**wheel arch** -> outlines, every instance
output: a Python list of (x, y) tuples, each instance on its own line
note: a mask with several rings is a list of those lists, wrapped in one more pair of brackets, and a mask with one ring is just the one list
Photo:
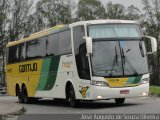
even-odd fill
[(69, 92), (70, 86), (71, 84), (74, 88), (73, 83), (71, 80), (69, 80), (66, 82), (65, 91), (66, 98), (68, 101), (69, 97)]
[(18, 93), (20, 89), (20, 85), (17, 83), (16, 82), (15, 91), (15, 95), (18, 96)]

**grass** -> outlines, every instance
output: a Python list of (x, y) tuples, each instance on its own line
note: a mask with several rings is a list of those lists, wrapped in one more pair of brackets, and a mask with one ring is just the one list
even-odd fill
[(160, 87), (156, 86), (150, 86), (150, 93), (153, 94), (160, 94)]

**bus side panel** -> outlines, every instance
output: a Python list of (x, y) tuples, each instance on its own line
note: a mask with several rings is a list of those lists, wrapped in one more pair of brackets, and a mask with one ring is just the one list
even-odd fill
[(40, 60), (36, 60), (32, 61), (24, 62), (13, 64), (7, 65), (6, 68), (6, 78), (8, 93), (9, 95), (13, 96), (17, 95), (15, 93), (16, 88), (16, 84), (18, 84), (20, 88), (22, 88), (22, 84), (24, 84), (26, 86), (29, 98), (30, 97), (34, 97), (35, 95), (36, 90), (37, 86), (40, 76), (41, 68), (43, 60), (42, 59)]
[[(43, 80), (40, 80), (37, 88), (36, 97), (42, 97), (59, 98), (66, 98), (66, 86), (67, 82), (71, 82), (74, 88), (77, 100), (78, 99), (82, 99), (81, 91), (81, 87), (78, 87), (82, 85), (82, 81), (81, 80), (78, 76), (75, 60), (73, 55), (71, 54), (67, 54), (69, 55), (64, 55), (60, 56), (59, 61), (58, 63), (58, 58), (53, 64), (49, 64), (52, 69), (57, 67), (57, 70), (55, 69), (54, 72), (58, 71), (57, 72), (57, 75), (54, 76), (50, 79), (51, 80), (55, 82), (55, 83), (52, 87), (52, 88), (47, 90), (41, 89), (39, 88), (42, 88), (47, 85), (46, 83), (50, 80), (45, 77), (47, 77), (48, 74), (50, 74), (52, 73), (44, 74), (46, 72), (43, 72), (48, 70), (43, 70), (42, 69), (41, 78), (39, 78)], [(44, 69), (48, 69), (47, 68), (48, 65), (46, 63), (46, 68)], [(85, 97), (84, 99), (86, 99)]]

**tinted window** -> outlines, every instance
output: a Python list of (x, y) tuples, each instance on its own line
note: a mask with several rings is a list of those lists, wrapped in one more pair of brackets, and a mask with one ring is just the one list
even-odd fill
[(77, 26), (79, 27), (75, 27), (73, 30), (74, 47), (76, 62), (79, 78), (80, 77), (82, 79), (90, 79), (89, 65), (87, 56), (86, 55), (87, 52), (86, 47), (85, 40), (82, 38), (85, 36), (84, 27), (82, 26)]
[(13, 63), (18, 61), (18, 47), (17, 46), (13, 46), (9, 48), (9, 63)]
[(65, 54), (71, 53), (71, 31), (69, 30), (61, 32), (59, 34), (59, 49), (58, 50), (60, 55)]
[(37, 40), (36, 46), (36, 50), (35, 53), (36, 51), (36, 56), (37, 58), (41, 57), (45, 57), (46, 55), (46, 37), (42, 37), (44, 38), (39, 38), (41, 39)]
[(26, 43), (26, 55), (27, 59), (35, 58), (36, 54), (36, 46), (37, 40), (32, 40), (34, 41), (30, 41)]
[(74, 33), (73, 31), (74, 35), (73, 33), (74, 43), (74, 48), (75, 54), (78, 54), (79, 50), (79, 46), (86, 41), (82, 38), (85, 36), (84, 27), (83, 26), (79, 26), (77, 27), (76, 27), (73, 29)]
[(25, 60), (26, 56), (25, 48), (25, 44), (23, 43), (24, 44), (20, 44), (19, 47), (19, 61), (21, 61)]
[(89, 28), (89, 36), (93, 38), (140, 38), (142, 37), (140, 29), (138, 25), (134, 24), (109, 24), (107, 25), (103, 24), (101, 25), (91, 25), (87, 28)]
[(47, 44), (46, 42), (47, 46), (47, 55), (58, 55), (58, 34), (53, 34), (47, 37)]

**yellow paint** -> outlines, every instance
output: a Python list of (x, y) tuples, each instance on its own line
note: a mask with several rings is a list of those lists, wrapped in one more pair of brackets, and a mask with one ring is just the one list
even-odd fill
[(110, 87), (124, 87), (125, 86), (127, 81), (128, 81), (128, 78), (106, 78), (106, 81)]
[(139, 84), (127, 84), (128, 78), (105, 78), (106, 81), (110, 88), (111, 87), (130, 87), (138, 85)]
[(86, 98), (87, 93), (86, 95), (86, 93), (88, 89), (88, 87), (82, 87), (80, 93), (81, 93), (83, 98)]
[[(23, 62), (15, 64), (6, 65), (6, 78), (8, 94), (14, 96), (16, 95), (15, 88), (16, 88), (16, 84), (19, 84), (20, 88), (24, 82), (24, 84), (25, 84), (27, 88), (28, 94), (29, 97), (33, 97), (35, 94), (39, 79), (41, 71), (42, 64), (43, 60), (41, 59), (37, 60), (27, 62)], [(37, 71), (31, 71), (21, 72), (20, 74), (19, 67), (21, 65), (29, 64), (33, 65), (31, 64), (36, 63), (37, 65)]]

